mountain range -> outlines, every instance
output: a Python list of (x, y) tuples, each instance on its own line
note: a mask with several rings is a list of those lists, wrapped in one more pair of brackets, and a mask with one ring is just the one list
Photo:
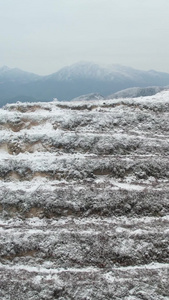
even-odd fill
[(109, 97), (122, 90), (137, 87), (142, 88), (154, 86), (163, 87), (169, 84), (169, 74), (152, 70), (148, 71), (137, 70), (132, 68), (118, 65), (102, 66), (93, 63), (85, 62), (80, 62), (63, 68), (57, 72), (46, 76), (42, 76), (32, 73), (26, 72), (17, 68), (10, 68), (4, 65), (0, 70), (0, 106), (10, 103), (18, 101), (24, 102), (27, 101), (31, 102), (36, 101), (50, 101), (56, 98), (61, 101), (68, 100), (79, 97), (80, 95), (93, 94), (98, 94), (105, 98)]

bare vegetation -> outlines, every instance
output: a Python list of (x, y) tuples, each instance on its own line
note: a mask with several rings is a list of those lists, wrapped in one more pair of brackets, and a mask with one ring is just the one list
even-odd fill
[(39, 300), (43, 299), (76, 300), (106, 300), (110, 299), (139, 300), (165, 300), (169, 298), (168, 284), (169, 280), (169, 171), (169, 134), (169, 91), (164, 91), (154, 96), (134, 99), (121, 99), (111, 100), (38, 103), (20, 103), (8, 105), (0, 110), (0, 259), (0, 300), (20, 300), (24, 299)]

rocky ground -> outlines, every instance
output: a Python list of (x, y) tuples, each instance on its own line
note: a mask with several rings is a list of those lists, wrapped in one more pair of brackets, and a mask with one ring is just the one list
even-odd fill
[(141, 300), (169, 300), (169, 103), (169, 91), (165, 90), (154, 96), (129, 99), (106, 100), (40, 103), (19, 103), (7, 105), (0, 110), (0, 300), (21, 300), (25, 299), (36, 300), (44, 299), (75, 300), (106, 300), (110, 299)]

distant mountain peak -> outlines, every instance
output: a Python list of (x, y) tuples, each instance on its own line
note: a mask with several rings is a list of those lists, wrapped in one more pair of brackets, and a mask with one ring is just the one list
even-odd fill
[(11, 70), (8, 66), (5, 65), (1, 67), (0, 70), (1, 73)]
[(104, 72), (104, 68), (103, 68), (96, 64), (91, 62), (86, 62), (82, 61), (65, 67), (61, 69), (57, 72), (53, 74), (49, 75), (50, 76), (56, 76), (59, 80), (63, 80), (64, 79), (69, 80), (75, 77), (84, 77), (90, 78), (97, 77), (102, 77), (102, 75)]
[(53, 77), (54, 78), (61, 81), (66, 80), (70, 81), (71, 80), (77, 78), (88, 78), (100, 80), (114, 80), (114, 77), (119, 77), (117, 78), (121, 79), (121, 77), (131, 80), (129, 79), (135, 80), (136, 75), (137, 76), (139, 77), (143, 75), (146, 71), (139, 70), (129, 67), (117, 64), (103, 65), (98, 64), (96, 63), (84, 61), (80, 61), (80, 62), (67, 66), (61, 69), (57, 72), (47, 76), (49, 78)]

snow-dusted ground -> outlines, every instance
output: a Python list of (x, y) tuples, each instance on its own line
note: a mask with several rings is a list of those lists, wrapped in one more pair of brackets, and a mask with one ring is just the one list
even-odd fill
[(77, 300), (102, 299), (129, 300), (150, 299), (165, 300), (169, 298), (169, 156), (169, 91), (165, 90), (153, 96), (127, 99), (83, 101), (40, 103), (18, 103), (5, 106), (0, 112), (0, 281), (0, 300), (29, 299), (33, 300), (48, 299), (73, 299)]

